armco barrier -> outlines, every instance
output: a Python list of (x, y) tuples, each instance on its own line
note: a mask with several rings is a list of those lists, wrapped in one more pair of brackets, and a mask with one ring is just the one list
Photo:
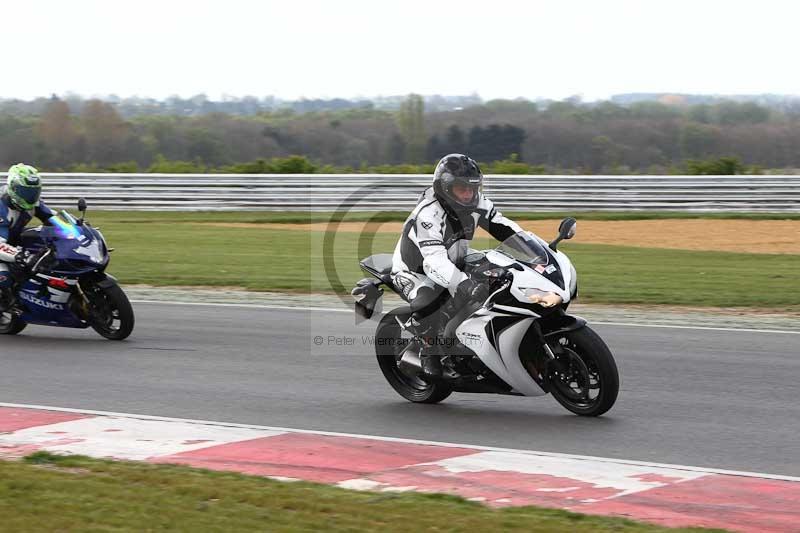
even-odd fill
[[(85, 197), (93, 209), (128, 210), (234, 210), (331, 211), (340, 208), (365, 211), (392, 210), (407, 211), (414, 205), (420, 192), (431, 183), (428, 175), (353, 175), (294, 174), (290, 175), (133, 174), (44, 174), (48, 204), (58, 207), (73, 207), (78, 197)], [(485, 178), (485, 192), (503, 209), (509, 211), (632, 211), (645, 210), (773, 212), (800, 212), (800, 176), (774, 175), (710, 176), (636, 176), (492, 175)]]

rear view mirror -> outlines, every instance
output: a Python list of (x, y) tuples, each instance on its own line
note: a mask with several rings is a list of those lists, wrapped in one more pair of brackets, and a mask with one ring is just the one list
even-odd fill
[(559, 236), (548, 245), (553, 251), (557, 251), (557, 245), (562, 240), (573, 238), (576, 232), (577, 220), (572, 217), (567, 217), (561, 221), (558, 231), (559, 231)]
[(559, 226), (559, 235), (561, 239), (570, 239), (574, 237), (576, 230), (577, 222), (575, 218), (569, 217), (562, 220)]
[(80, 198), (77, 205), (78, 209), (79, 213), (80, 211), (81, 216), (80, 220), (78, 222), (79, 225), (83, 225), (83, 223), (85, 218), (85, 214), (87, 207), (87, 203), (85, 199), (84, 198)]

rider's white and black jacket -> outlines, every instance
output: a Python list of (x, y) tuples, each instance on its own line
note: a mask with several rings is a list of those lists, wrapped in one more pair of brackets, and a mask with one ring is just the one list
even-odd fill
[(417, 205), (404, 224), (403, 231), (394, 251), (392, 273), (396, 274), (402, 272), (411, 272), (425, 275), (438, 285), (449, 289), (452, 294), (458, 285), (467, 277), (462, 271), (464, 258), (467, 254), (469, 241), (473, 238), (477, 226), (487, 231), (496, 239), (502, 241), (523, 230), (519, 225), (505, 217), (495, 209), (492, 201), (480, 192), (477, 207), (474, 212), (457, 218), (449, 214), (434, 195), (432, 188), (428, 188), (421, 195)]

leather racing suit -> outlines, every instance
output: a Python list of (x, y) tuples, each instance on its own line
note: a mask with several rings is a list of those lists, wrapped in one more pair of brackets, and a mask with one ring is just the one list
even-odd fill
[[(458, 214), (446, 209), (434, 195), (433, 188), (428, 188), (421, 195), (417, 205), (404, 224), (402, 234), (394, 250), (392, 274), (395, 286), (411, 305), (412, 310), (419, 311), (425, 309), (445, 295), (444, 288), (453, 296), (459, 284), (468, 278), (463, 271), (464, 259), (469, 251), (468, 242), (473, 239), (476, 227), (484, 229), (496, 239), (502, 241), (523, 230), (519, 225), (505, 217), (494, 207), (493, 202), (480, 192), (476, 208), (470, 212)], [(427, 316), (431, 311), (421, 313)]]
[(8, 195), (4, 194), (0, 198), (0, 290), (7, 290), (13, 285), (13, 281), (10, 267), (15, 264), (22, 250), (19, 246), (22, 232), (33, 217), (40, 219), (43, 223), (47, 223), (54, 214), (43, 201), (33, 210), (20, 210), (13, 206)]

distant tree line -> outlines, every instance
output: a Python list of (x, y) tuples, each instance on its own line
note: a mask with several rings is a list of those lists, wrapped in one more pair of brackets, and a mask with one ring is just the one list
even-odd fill
[(688, 105), (680, 102), (637, 101), (626, 105), (609, 102), (586, 104), (574, 99), (543, 104), (521, 100), (497, 100), (449, 110), (430, 110), (427, 98), (410, 94), (394, 109), (378, 109), (374, 106), (298, 113), (290, 109), (267, 111), (257, 109), (251, 114), (213, 112), (189, 116), (178, 114), (122, 114), (119, 102), (50, 98), (30, 110), (31, 103), (0, 102), (0, 167), (26, 160), (48, 171), (88, 171), (92, 170), (173, 172), (182, 167), (188, 171), (309, 172), (351, 172), (431, 167), (438, 158), (449, 152), (465, 152), (492, 168), (503, 168), (508, 173), (708, 173), (709, 169), (729, 173), (800, 168), (800, 110), (787, 104), (780, 109), (748, 101), (724, 101)]
[[(192, 161), (170, 160), (160, 158), (147, 168), (140, 168), (136, 162), (131, 161), (102, 166), (91, 164), (82, 164), (72, 167), (69, 171), (83, 173), (97, 173), (101, 172), (120, 173), (198, 174), (210, 173), (225, 174), (356, 174), (360, 173), (377, 174), (432, 174), (436, 163), (384, 165), (362, 165), (358, 167), (318, 164), (303, 156), (293, 155), (286, 157), (279, 157), (216, 167), (207, 165), (198, 160)], [(687, 161), (684, 166), (669, 168), (671, 174), (710, 175), (760, 174), (764, 171), (757, 167), (747, 167), (736, 158), (730, 157), (724, 157), (715, 159)], [(548, 174), (552, 170), (540, 165), (533, 165), (520, 161), (516, 153), (507, 159), (480, 163), (482, 170), (485, 174), (526, 175), (537, 175)]]
[[(219, 101), (211, 100), (204, 93), (186, 98), (174, 96), (161, 100), (151, 98), (135, 97), (121, 98), (113, 95), (101, 99), (113, 105), (120, 114), (126, 118), (142, 115), (161, 115), (194, 116), (215, 113), (250, 116), (265, 112), (279, 112), (299, 114), (317, 112), (330, 112), (350, 110), (371, 109), (394, 111), (400, 109), (407, 100), (407, 96), (387, 96), (368, 99), (342, 99), (344, 98), (283, 100), (274, 96), (262, 96), (226, 97)], [(423, 99), (427, 111), (443, 111), (483, 104), (483, 100), (478, 95), (458, 96), (427, 95)], [(0, 99), (0, 114), (26, 115), (42, 113), (52, 98), (37, 98), (29, 101), (14, 99)], [(90, 101), (78, 95), (69, 94), (59, 98), (68, 103), (73, 112), (80, 114), (84, 105)]]

